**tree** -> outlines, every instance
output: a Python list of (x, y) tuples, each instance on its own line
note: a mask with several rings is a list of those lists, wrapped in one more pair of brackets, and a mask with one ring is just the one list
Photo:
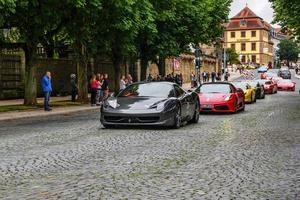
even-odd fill
[(216, 40), (216, 38), (221, 37), (224, 29), (223, 24), (227, 20), (231, 1), (217, 0), (190, 0), (186, 1), (180, 0), (167, 1), (163, 0), (150, 0), (153, 6), (155, 11), (154, 15), (155, 19), (155, 26), (157, 31), (152, 32), (147, 30), (140, 35), (140, 49), (139, 47), (142, 63), (142, 74), (145, 79), (148, 60), (150, 60), (158, 63), (160, 74), (165, 75), (165, 70), (164, 62), (166, 57), (171, 56), (177, 56), (181, 53), (186, 52), (190, 43), (196, 44), (200, 43), (204, 43), (208, 44)]
[(75, 1), (63, 1), (60, 3), (64, 5), (64, 11), (63, 16), (65, 22), (63, 31), (68, 35), (68, 39), (75, 52), (77, 67), (78, 89), (78, 101), (84, 102), (88, 102), (88, 81), (87, 68), (88, 62), (92, 55), (92, 51), (94, 44), (96, 40), (94, 32), (95, 32), (98, 25), (96, 24), (99, 20), (99, 14), (102, 10), (101, 4), (101, 0), (79, 0)]
[(298, 46), (296, 42), (291, 39), (285, 39), (280, 42), (278, 46), (279, 48), (278, 52), (277, 50), (277, 55), (278, 55), (280, 60), (286, 60), (289, 67), (290, 63), (291, 62), (295, 62), (298, 60), (298, 56), (300, 52), (299, 46)]
[(239, 55), (236, 53), (235, 49), (229, 48), (225, 50), (227, 51), (226, 52), (228, 56), (229, 62), (231, 64), (238, 64), (240, 63), (239, 59)]
[[(25, 86), (24, 105), (36, 105), (37, 87), (37, 80), (36, 73), (37, 69), (33, 62), (36, 57), (37, 46), (42, 37), (50, 32), (55, 31), (61, 22), (59, 12), (64, 9), (59, 7), (59, 0), (40, 1), (38, 0), (24, 0), (22, 1), (12, 0), (8, 2), (10, 2), (13, 6), (4, 17), (4, 21), (12, 27), (17, 29), (20, 34), (19, 40), (23, 42), (23, 46), (22, 47), (25, 53)], [(53, 15), (53, 10), (57, 10), (56, 15)]]
[(277, 23), (285, 29), (286, 29), (290, 32), (291, 32), (296, 36), (300, 36), (300, 14), (299, 16), (300, 10), (300, 5), (299, 0), (270, 0), (268, 1), (272, 2), (272, 6), (275, 12), (275, 17), (274, 22)]
[(136, 43), (137, 37), (141, 28), (147, 24), (151, 15), (152, 7), (148, 0), (116, 0), (112, 1), (104, 1), (102, 5), (103, 8), (100, 14), (99, 20), (97, 24), (96, 32), (98, 40), (96, 41), (97, 45), (97, 51), (100, 54), (109, 56), (113, 62), (113, 66), (115, 74), (114, 79), (115, 91), (118, 91), (120, 75), (121, 71), (121, 65), (124, 64), (125, 60), (137, 54), (137, 47)]

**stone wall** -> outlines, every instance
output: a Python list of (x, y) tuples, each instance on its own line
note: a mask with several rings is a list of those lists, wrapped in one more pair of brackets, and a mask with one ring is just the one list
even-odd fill
[(73, 61), (69, 59), (38, 59), (34, 62), (37, 67), (37, 86), (38, 96), (42, 96), (41, 79), (44, 75), (47, 69), (48, 70), (52, 73), (52, 84), (53, 92), (52, 92), (54, 96), (60, 95), (61, 96), (69, 94), (71, 90), (70, 81), (70, 76), (73, 72), (75, 75), (77, 71), (76, 68), (76, 63)]
[(16, 54), (18, 55), (12, 54), (0, 54), (0, 99), (7, 99), (22, 98), (24, 94), (23, 90), (24, 86), (25, 61), (24, 56), (21, 54)]

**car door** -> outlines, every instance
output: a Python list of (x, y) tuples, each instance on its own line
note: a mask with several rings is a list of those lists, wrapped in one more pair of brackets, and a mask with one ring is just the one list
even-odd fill
[(174, 89), (176, 98), (181, 102), (181, 113), (183, 118), (187, 117), (188, 115), (188, 106), (189, 108), (188, 96), (187, 94), (183, 89), (176, 85), (174, 85)]

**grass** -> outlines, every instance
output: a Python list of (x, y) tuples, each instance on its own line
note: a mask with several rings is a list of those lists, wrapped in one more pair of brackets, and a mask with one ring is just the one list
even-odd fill
[[(18, 105), (14, 105), (0, 106), (0, 113), (14, 111), (19, 111), (34, 110), (43, 108), (43, 104), (39, 104), (36, 106), (32, 106)], [(58, 101), (56, 102), (50, 102), (50, 106), (53, 107), (63, 107), (76, 106), (80, 106), (84, 104), (78, 102), (64, 101)]]

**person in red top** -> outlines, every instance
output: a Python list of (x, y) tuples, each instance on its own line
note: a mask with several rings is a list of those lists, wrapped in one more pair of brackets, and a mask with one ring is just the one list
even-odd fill
[(96, 98), (98, 86), (98, 81), (96, 79), (96, 75), (93, 75), (91, 79), (91, 83), (90, 81), (91, 87), (91, 106), (96, 106)]
[(266, 79), (266, 74), (264, 73), (261, 74), (261, 79)]

